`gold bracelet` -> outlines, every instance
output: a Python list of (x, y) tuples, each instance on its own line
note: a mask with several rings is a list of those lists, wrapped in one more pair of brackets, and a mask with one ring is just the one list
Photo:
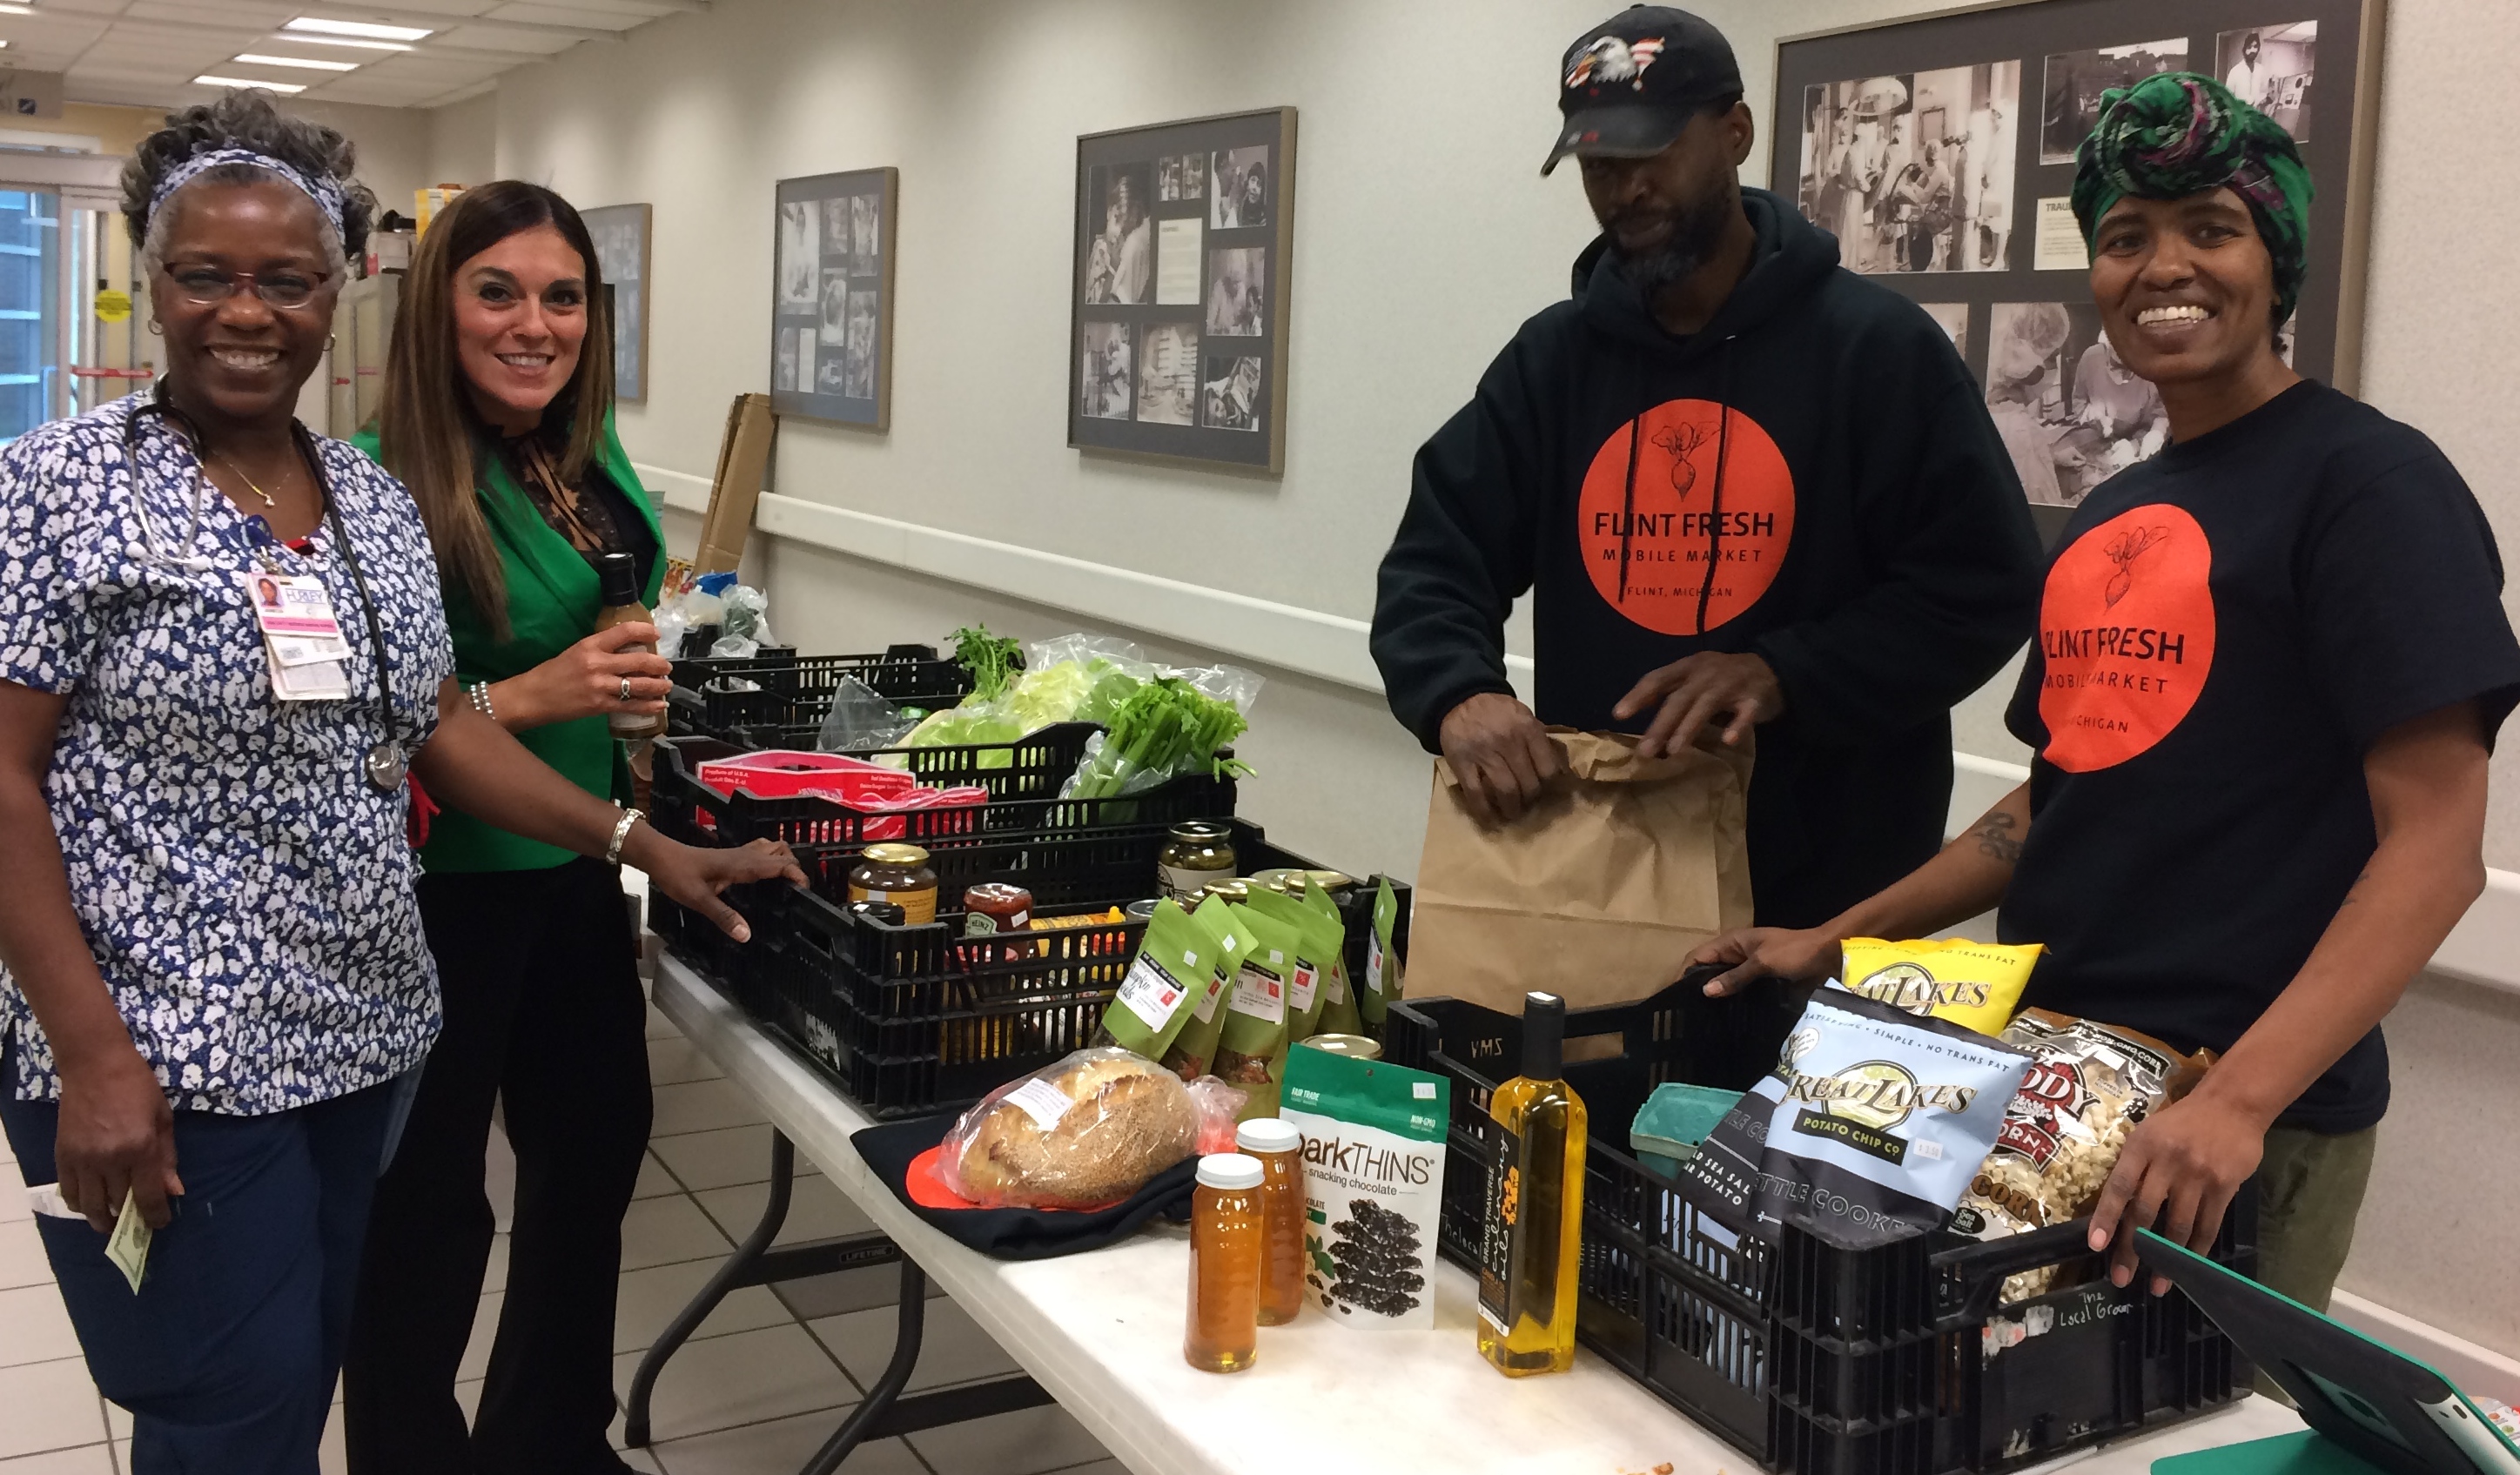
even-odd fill
[(606, 855), (607, 863), (617, 866), (621, 863), (621, 853), (629, 832), (642, 817), (638, 811), (624, 807), (611, 832)]

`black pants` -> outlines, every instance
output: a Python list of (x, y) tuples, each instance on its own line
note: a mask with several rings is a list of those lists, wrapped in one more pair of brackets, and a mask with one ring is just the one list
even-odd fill
[[(632, 1197), (651, 1123), (644, 1004), (624, 901), (612, 869), (580, 859), (548, 871), (426, 875), (419, 883), (420, 904), (444, 989), (444, 1029), (429, 1058), (399, 1149), (376, 1195), (345, 1371), (345, 1432), (349, 1466), (357, 1475), (569, 1474), (622, 1469), (606, 1437), (615, 1408), (610, 1375), (622, 1215)], [(492, 1101), (502, 1099), (518, 1176), (505, 1302), (472, 1434), (452, 1391), (477, 1307), (495, 1225), (483, 1179)]]

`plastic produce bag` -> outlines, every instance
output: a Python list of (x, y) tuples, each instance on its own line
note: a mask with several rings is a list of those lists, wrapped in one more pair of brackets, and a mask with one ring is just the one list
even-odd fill
[[(652, 616), (659, 634), (657, 649), (672, 659), (684, 655), (684, 636), (707, 626), (722, 626), (726, 616), (725, 595), (736, 586), (737, 575), (732, 570), (695, 576), (686, 583), (665, 591)], [(767, 641), (766, 632), (758, 638)]]
[(1107, 798), (1146, 792), (1183, 775), (1203, 771), (1248, 772), (1242, 765), (1218, 760), (1217, 753), (1247, 729), (1246, 711), (1264, 683), (1257, 675), (1231, 667), (1220, 666), (1159, 675), (1139, 684), (1104, 720), (1107, 731), (1091, 738), (1077, 769), (1061, 787), (1061, 798)]
[(939, 1146), (939, 1173), (948, 1188), (985, 1207), (1094, 1208), (1126, 1200), (1155, 1175), (1195, 1153), (1232, 1150), (1235, 1118), (1244, 1095), (1210, 1076), (1187, 1084), (1161, 1066), (1124, 1049), (1089, 1048), (996, 1091), (963, 1114)]
[(899, 708), (856, 676), (843, 677), (835, 687), (815, 744), (823, 752), (865, 751), (893, 747), (917, 723), (903, 716)]
[(759, 589), (739, 584), (726, 591), (722, 598), (723, 608), (722, 627), (726, 638), (747, 639), (758, 645), (776, 644), (767, 617), (767, 595)]

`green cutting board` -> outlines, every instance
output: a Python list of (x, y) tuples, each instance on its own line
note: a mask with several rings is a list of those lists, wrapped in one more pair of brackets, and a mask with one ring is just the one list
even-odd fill
[(2387, 1475), (2384, 1471), (2315, 1431), (2303, 1432), (2162, 1458), (2151, 1465), (2152, 1475)]

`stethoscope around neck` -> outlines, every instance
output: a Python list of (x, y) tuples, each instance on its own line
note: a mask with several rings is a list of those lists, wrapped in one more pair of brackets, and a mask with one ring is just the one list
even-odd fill
[[(148, 565), (201, 572), (217, 570), (218, 561), (197, 551), (210, 489), (202, 465), (206, 438), (193, 419), (166, 399), (162, 380), (148, 399), (128, 416), (122, 428), (121, 447), (130, 483), (134, 513), (140, 524), (143, 561)], [(365, 781), (380, 792), (390, 794), (402, 787), (408, 768), (395, 735), (389, 669), (377, 604), (365, 581), (356, 548), (338, 513), (329, 477), (304, 426), (292, 420), (292, 440), (318, 489), (324, 520), (337, 541), (362, 609), (377, 673), (379, 717), (383, 738), (365, 752), (361, 766)], [(181, 553), (168, 554), (158, 541), (157, 523), (141, 481), (138, 437), (143, 421), (153, 415), (180, 436), (193, 458), (188, 525)]]

